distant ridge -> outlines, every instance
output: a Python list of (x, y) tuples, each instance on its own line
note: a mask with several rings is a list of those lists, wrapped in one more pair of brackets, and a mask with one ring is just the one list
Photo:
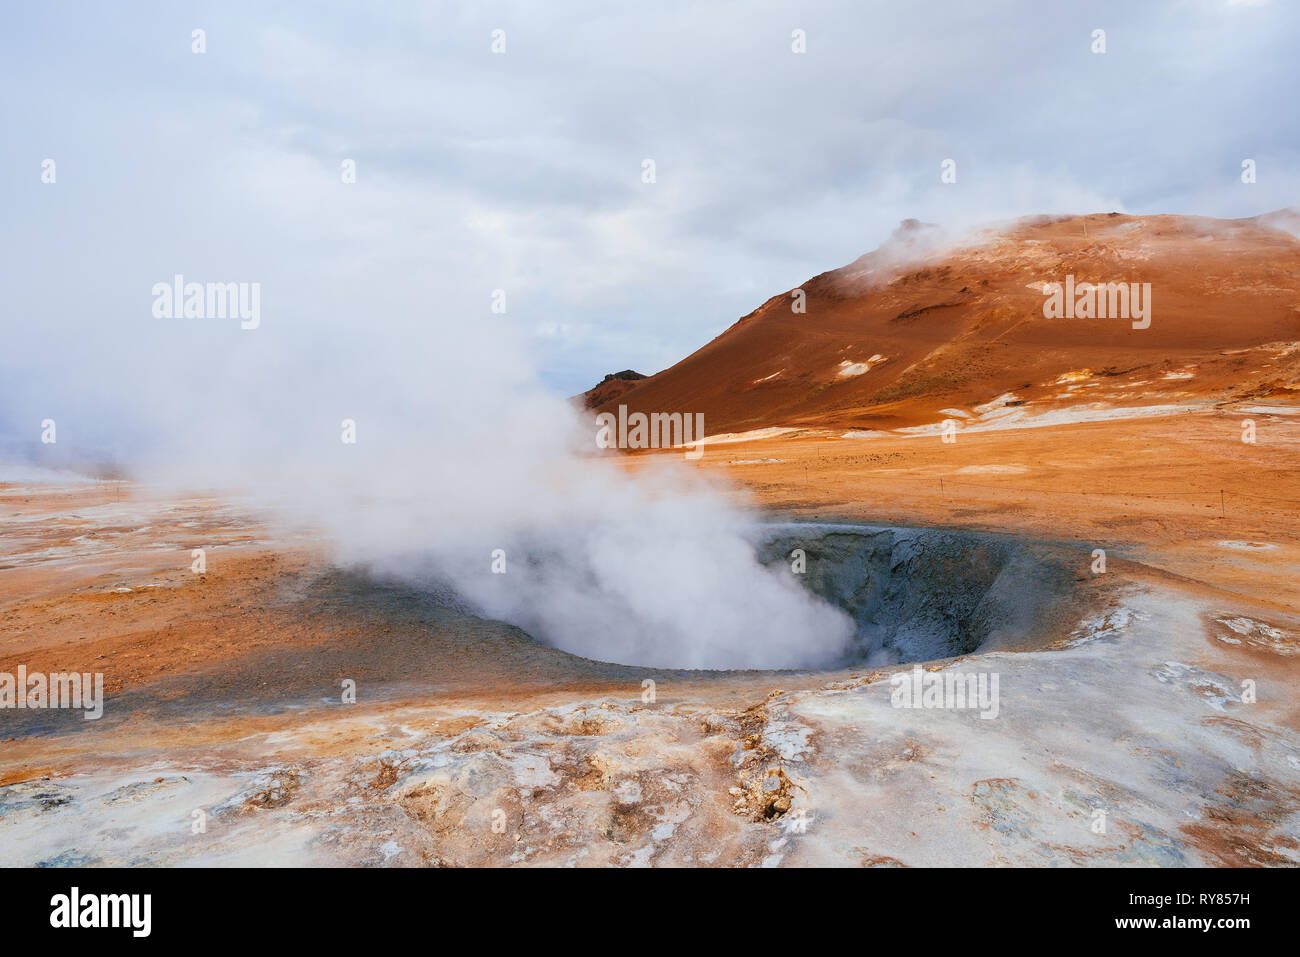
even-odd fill
[(604, 403), (612, 401), (642, 380), (651, 378), (633, 370), (628, 369), (620, 372), (607, 374), (598, 385), (574, 398), (583, 402), (584, 408), (593, 408)]

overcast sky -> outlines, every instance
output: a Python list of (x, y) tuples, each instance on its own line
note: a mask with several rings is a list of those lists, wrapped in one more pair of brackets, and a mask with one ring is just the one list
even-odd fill
[[(377, 348), (455, 354), (463, 334), (507, 336), (549, 388), (572, 394), (627, 366), (652, 374), (693, 351), (770, 296), (869, 251), (906, 216), (953, 225), (1030, 213), (1109, 211), (1247, 216), (1299, 203), (1300, 4), (1217, 0), (1123, 2), (655, 3), (66, 3), (10, 0), (0, 13), (5, 351), (0, 357), (0, 429), (25, 438), (51, 406), (70, 416), (127, 419), (189, 387), (216, 405), (235, 365), (293, 378)], [(252, 332), (211, 319), (179, 336), (150, 314), (152, 285), (180, 273), (190, 280), (260, 282), (262, 328)], [(1257, 161), (1258, 183), (1240, 182), (1244, 158)], [(957, 183), (939, 181), (943, 160), (956, 160)], [(506, 314), (490, 311), (494, 289), (506, 290)], [(341, 163), (355, 160), (356, 183), (341, 182)], [(56, 182), (41, 182), (43, 160), (56, 161)], [(805, 31), (806, 53), (792, 52), (793, 30)], [(206, 53), (191, 52), (196, 28), (205, 30)], [(1105, 54), (1092, 53), (1095, 29), (1105, 29)], [(642, 182), (644, 160), (654, 160), (656, 182)], [(504, 31), (505, 53), (493, 53), (493, 30)]]

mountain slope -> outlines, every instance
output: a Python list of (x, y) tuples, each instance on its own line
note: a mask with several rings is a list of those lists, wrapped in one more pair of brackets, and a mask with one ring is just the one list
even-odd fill
[[(977, 409), (990, 404), (1043, 407), (1103, 398), (1118, 407), (1165, 402), (1298, 396), (1300, 373), (1300, 240), (1283, 229), (1288, 212), (1238, 221), (1174, 216), (1129, 216), (1112, 213), (1062, 218), (1038, 217), (951, 244), (934, 228), (907, 221), (884, 247), (805, 283), (806, 313), (794, 312), (791, 292), (775, 296), (705, 346), (667, 370), (612, 395), (588, 396), (597, 410), (704, 412), (709, 434), (773, 427), (891, 429), (935, 422), (945, 410)], [(1127, 318), (1045, 318), (1042, 283), (1064, 283), (1069, 274), (1079, 283), (1150, 283), (1150, 327), (1136, 330)]]

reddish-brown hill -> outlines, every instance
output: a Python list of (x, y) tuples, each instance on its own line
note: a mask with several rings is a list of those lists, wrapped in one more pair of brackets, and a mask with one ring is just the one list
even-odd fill
[[(909, 221), (882, 248), (805, 283), (806, 313), (793, 312), (794, 291), (775, 296), (699, 350), (658, 375), (586, 398), (598, 410), (703, 412), (709, 434), (777, 426), (886, 429), (932, 422), (943, 407), (973, 407), (1015, 392), (1015, 402), (1040, 404), (1076, 398), (1066, 383), (1102, 379), (1121, 404), (1151, 404), (1172, 395), (1239, 399), (1298, 394), (1300, 376), (1300, 240), (1285, 230), (1290, 213), (1238, 220), (1109, 214), (1024, 220), (958, 243), (943, 244), (938, 230)], [(1045, 318), (1041, 283), (1064, 282), (1068, 274), (1080, 283), (1151, 283), (1150, 328), (1138, 329), (1122, 318)]]

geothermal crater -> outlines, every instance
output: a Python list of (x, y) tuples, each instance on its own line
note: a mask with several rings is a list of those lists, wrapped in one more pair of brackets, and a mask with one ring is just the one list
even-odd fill
[[(768, 670), (812, 671), (930, 661), (992, 650), (1029, 650), (1046, 647), (1070, 633), (1098, 604), (1096, 591), (1087, 580), (1088, 557), (1076, 550), (1011, 536), (939, 529), (827, 523), (777, 523), (760, 525), (754, 538), (758, 558), (766, 567), (781, 571), (853, 620), (853, 636), (841, 656), (819, 668), (808, 666), (808, 635), (790, 633), (782, 652), (787, 657)], [(687, 662), (662, 661), (661, 648), (641, 649), (655, 660), (620, 659), (613, 664), (702, 671), (755, 670), (743, 661), (720, 661), (716, 667), (697, 669)], [(561, 630), (549, 630), (542, 643), (585, 657), (592, 655)], [(709, 643), (708, 628), (702, 628), (697, 641)]]
[(806, 568), (800, 575), (805, 585), (828, 602), (845, 610), (857, 624), (853, 644), (842, 666), (921, 662), (984, 651), (1043, 647), (1072, 630), (1093, 603), (1083, 585), (1084, 558), (1078, 551), (1008, 536), (921, 528), (827, 524), (790, 524), (774, 526), (759, 550), (764, 563), (786, 562), (794, 568), (801, 549)]

